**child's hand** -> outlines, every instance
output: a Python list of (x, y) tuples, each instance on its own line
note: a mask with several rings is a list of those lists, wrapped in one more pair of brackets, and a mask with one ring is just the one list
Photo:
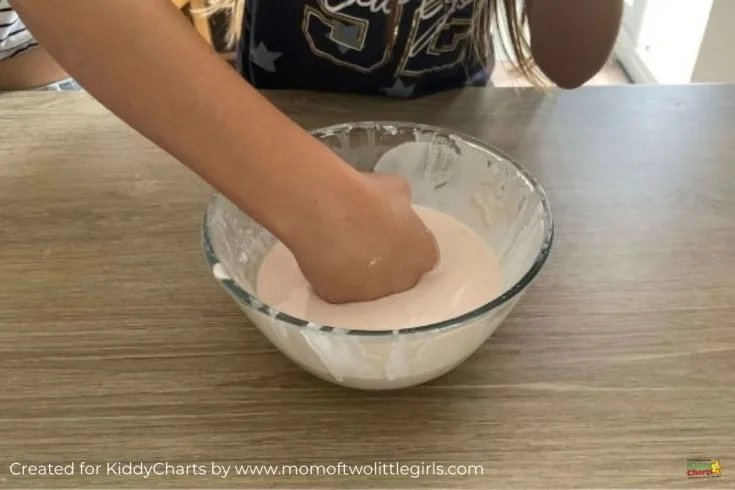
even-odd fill
[(311, 233), (289, 244), (304, 274), (321, 298), (332, 303), (341, 303), (372, 300), (407, 290), (415, 286), (424, 274), (432, 270), (439, 261), (438, 248), (434, 237), (411, 207), (411, 192), (408, 183), (400, 177), (386, 174), (369, 174), (359, 176), (364, 192), (349, 199), (342, 209), (312, 225)]

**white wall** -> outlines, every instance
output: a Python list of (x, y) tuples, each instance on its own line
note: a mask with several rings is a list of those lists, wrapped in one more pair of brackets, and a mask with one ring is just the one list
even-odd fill
[[(654, 83), (671, 84), (688, 83), (691, 79), (704, 34), (707, 27), (713, 0), (635, 0), (632, 7), (627, 5), (623, 28), (621, 31), (615, 53), (634, 80), (639, 83)], [(735, 0), (714, 0), (715, 2), (726, 1), (735, 4)]]
[(648, 0), (649, 4), (647, 7), (639, 39), (640, 56), (658, 83), (671, 84), (686, 83), (690, 81), (710, 14), (713, 0)]
[(635, 15), (629, 16), (619, 38), (615, 53), (636, 83), (680, 84), (693, 82), (722, 83), (735, 83), (735, 0), (633, 0), (636, 6)]
[(691, 78), (691, 82), (735, 83), (735, 0), (714, 0), (708, 24), (698, 54)]

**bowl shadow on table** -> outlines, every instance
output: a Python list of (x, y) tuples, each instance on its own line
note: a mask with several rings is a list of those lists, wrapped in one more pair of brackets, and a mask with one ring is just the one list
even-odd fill
[[(298, 433), (293, 444), (304, 445), (304, 458), (324, 461), (326, 456), (379, 460), (400, 451), (407, 458), (417, 460), (433, 455), (438, 460), (443, 454), (439, 441), (444, 440), (468, 422), (478, 399), (486, 400), (494, 393), (481, 389), (484, 384), (501, 382), (491, 372), (506, 372), (502, 365), (507, 361), (509, 352), (501, 340), (498, 350), (493, 336), (471, 357), (452, 371), (430, 382), (411, 388), (383, 391), (364, 391), (333, 385), (306, 372), (280, 353), (250, 324), (244, 323), (232, 341), (259, 352), (258, 365), (254, 365), (252, 356), (244, 352), (230, 359), (230, 379), (219, 383), (213, 388), (218, 398), (231, 400), (231, 411), (238, 412), (236, 436), (244, 444), (253, 442), (253, 433), (259, 433), (258, 442), (265, 445), (276, 444), (286, 434), (275, 428), (287, 428), (291, 438), (296, 426)], [(206, 423), (226, 425), (231, 432), (235, 422), (230, 418), (219, 418)], [(314, 446), (326, 445), (324, 449), (311, 456)], [(504, 330), (502, 324), (496, 335)]]

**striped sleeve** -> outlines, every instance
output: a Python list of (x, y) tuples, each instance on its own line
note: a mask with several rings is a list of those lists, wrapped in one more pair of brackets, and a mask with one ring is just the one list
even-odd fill
[(38, 45), (17, 14), (10, 6), (7, 0), (0, 0), (0, 61), (20, 54), (29, 50)]

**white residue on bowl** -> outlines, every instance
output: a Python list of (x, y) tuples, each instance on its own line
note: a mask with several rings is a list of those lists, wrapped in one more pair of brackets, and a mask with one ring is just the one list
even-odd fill
[(390, 351), (385, 362), (385, 376), (388, 381), (393, 381), (402, 377), (410, 374), (410, 356), (406, 348), (406, 344), (398, 331), (394, 329), (390, 346)]
[(227, 272), (222, 264), (218, 262), (213, 266), (212, 271), (215, 278), (219, 280), (232, 280), (232, 279)]
[[(384, 125), (382, 129), (386, 131), (389, 135), (394, 136), (398, 134), (398, 129), (396, 126), (392, 125)], [(370, 133), (373, 137), (374, 139), (374, 133)]]

